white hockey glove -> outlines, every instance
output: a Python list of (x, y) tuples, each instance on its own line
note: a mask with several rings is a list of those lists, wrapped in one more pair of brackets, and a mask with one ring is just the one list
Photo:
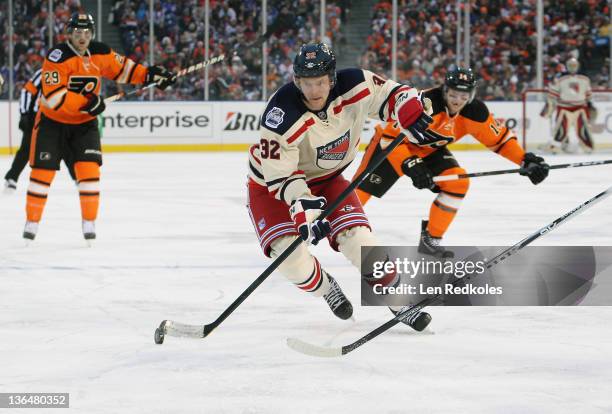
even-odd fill
[(305, 196), (295, 200), (291, 205), (289, 213), (301, 238), (309, 244), (316, 245), (319, 241), (327, 236), (332, 231), (329, 223), (326, 219), (318, 220), (317, 218), (325, 207), (327, 200), (323, 197)]

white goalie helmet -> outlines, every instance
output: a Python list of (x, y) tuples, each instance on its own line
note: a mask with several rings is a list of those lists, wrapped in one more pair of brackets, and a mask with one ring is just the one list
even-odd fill
[(577, 59), (573, 57), (566, 62), (566, 67), (569, 73), (573, 73), (571, 74), (577, 73), (578, 69), (579, 69), (580, 65)]

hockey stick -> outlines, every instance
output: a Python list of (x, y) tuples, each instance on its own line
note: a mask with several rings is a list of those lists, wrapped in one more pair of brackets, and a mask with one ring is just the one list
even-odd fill
[[(222, 54), (221, 55), (211, 58), (207, 60), (190, 66), (177, 72), (176, 75), (177, 77), (181, 77), (185, 75), (204, 68), (216, 63), (223, 61), (226, 55)], [(155, 81), (148, 84), (139, 88), (134, 89), (128, 92), (123, 91), (119, 93), (106, 98), (104, 99), (105, 104), (108, 104), (128, 96), (134, 95), (151, 88), (157, 85)]]
[[(525, 172), (528, 170), (521, 168), (517, 169), (512, 169), (481, 172), (472, 173), (437, 176), (433, 178), (433, 182), (438, 182), (456, 180), (466, 178), (486, 176), (499, 175), (517, 173)], [(602, 160), (598, 161), (592, 161), (572, 163), (552, 165), (548, 169), (558, 169), (582, 167), (601, 165), (608, 164), (612, 164), (612, 160)]]
[[(307, 355), (321, 357), (336, 357), (346, 355), (391, 328), (405, 318), (409, 318), (419, 312), (425, 307), (430, 305), (439, 299), (443, 294), (438, 294), (422, 300), (413, 306), (407, 307), (401, 311), (393, 318), (378, 327), (357, 340), (347, 345), (340, 347), (326, 347), (314, 345), (294, 338), (288, 338), (287, 341), (288, 346), (296, 351)], [(503, 251), (487, 262), (486, 268), (489, 269), (516, 253), (526, 246), (530, 244), (535, 240), (553, 230), (559, 225), (584, 211), (612, 194), (612, 186), (563, 215), (530, 235), (513, 246)], [(452, 285), (453, 287), (460, 283), (471, 279), (473, 275), (468, 275), (462, 278), (458, 278)]]
[[(231, 62), (232, 57), (237, 56), (241, 48), (237, 47), (229, 53), (217, 56), (190, 66), (177, 72), (175, 76), (180, 77), (185, 76), (185, 75), (205, 68), (209, 66), (222, 61), (227, 58), (227, 60)], [(260, 35), (254, 42), (245, 47), (256, 48), (261, 47), (263, 43), (269, 39), (271, 35), (280, 29), (286, 28), (286, 22), (280, 21), (277, 19), (264, 34)], [(128, 92), (123, 92), (107, 97), (104, 101), (106, 105), (122, 98), (140, 93), (157, 85), (156, 81), (148, 84), (139, 88), (134, 89)]]
[[(164, 340), (165, 335), (182, 337), (199, 338), (205, 338), (231, 314), (290, 254), (304, 241), (298, 236), (264, 271), (255, 281), (251, 283), (235, 301), (227, 308), (223, 312), (216, 320), (209, 324), (203, 325), (190, 325), (179, 323), (169, 320), (164, 320), (156, 330), (154, 338), (156, 344), (162, 344)], [(317, 219), (323, 219), (328, 216), (339, 207), (343, 200), (353, 192), (361, 183), (388, 155), (393, 150), (406, 138), (404, 134), (400, 134), (395, 139), (387, 148), (377, 155), (367, 169), (362, 172), (336, 199), (334, 202), (327, 206)]]

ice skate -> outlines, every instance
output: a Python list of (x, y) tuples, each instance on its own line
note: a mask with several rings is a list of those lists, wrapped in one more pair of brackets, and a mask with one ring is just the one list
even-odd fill
[(439, 245), (441, 238), (431, 236), (427, 230), (428, 222), (427, 220), (422, 220), (422, 227), (421, 236), (418, 248), (419, 253), (425, 254), (441, 258), (450, 258), (454, 257), (454, 253), (451, 251), (444, 248)]
[(339, 318), (345, 320), (351, 317), (353, 312), (353, 308), (350, 302), (346, 297), (338, 284), (332, 277), (327, 274), (325, 274), (328, 278), (330, 286), (327, 294), (323, 295), (323, 297), (327, 303), (334, 314)]
[(84, 238), (89, 246), (93, 245), (92, 244), (92, 241), (96, 239), (95, 225), (95, 221), (82, 220), (82, 224), (83, 234)]
[(27, 221), (26, 222), (23, 233), (23, 237), (26, 241), (26, 245), (27, 244), (35, 239), (38, 229), (39, 222)]

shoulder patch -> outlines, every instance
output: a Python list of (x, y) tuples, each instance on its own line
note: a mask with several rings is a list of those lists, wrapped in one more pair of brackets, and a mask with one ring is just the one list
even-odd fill
[(56, 45), (47, 53), (46, 58), (48, 60), (55, 63), (60, 63), (65, 61), (75, 56), (74, 52), (70, 48), (65, 42)]
[(61, 58), (63, 53), (62, 50), (58, 49), (55, 49), (51, 51), (48, 56), (48, 60), (52, 61), (53, 62), (58, 62)]
[(466, 118), (476, 122), (483, 123), (488, 119), (489, 115), (489, 111), (485, 103), (478, 99), (474, 99), (472, 102), (467, 105), (461, 110), (460, 114)]
[(277, 134), (282, 135), (286, 133), (301, 117), (307, 110), (301, 99), (301, 94), (297, 87), (292, 82), (283, 86), (272, 96), (268, 102), (261, 118), (261, 126), (268, 129)]
[(92, 41), (89, 46), (89, 50), (92, 55), (97, 54), (107, 54), (111, 53), (111, 48), (107, 45), (101, 42), (93, 41)]
[(265, 114), (265, 125), (271, 128), (276, 129), (283, 122), (285, 113), (283, 110), (275, 106)]

